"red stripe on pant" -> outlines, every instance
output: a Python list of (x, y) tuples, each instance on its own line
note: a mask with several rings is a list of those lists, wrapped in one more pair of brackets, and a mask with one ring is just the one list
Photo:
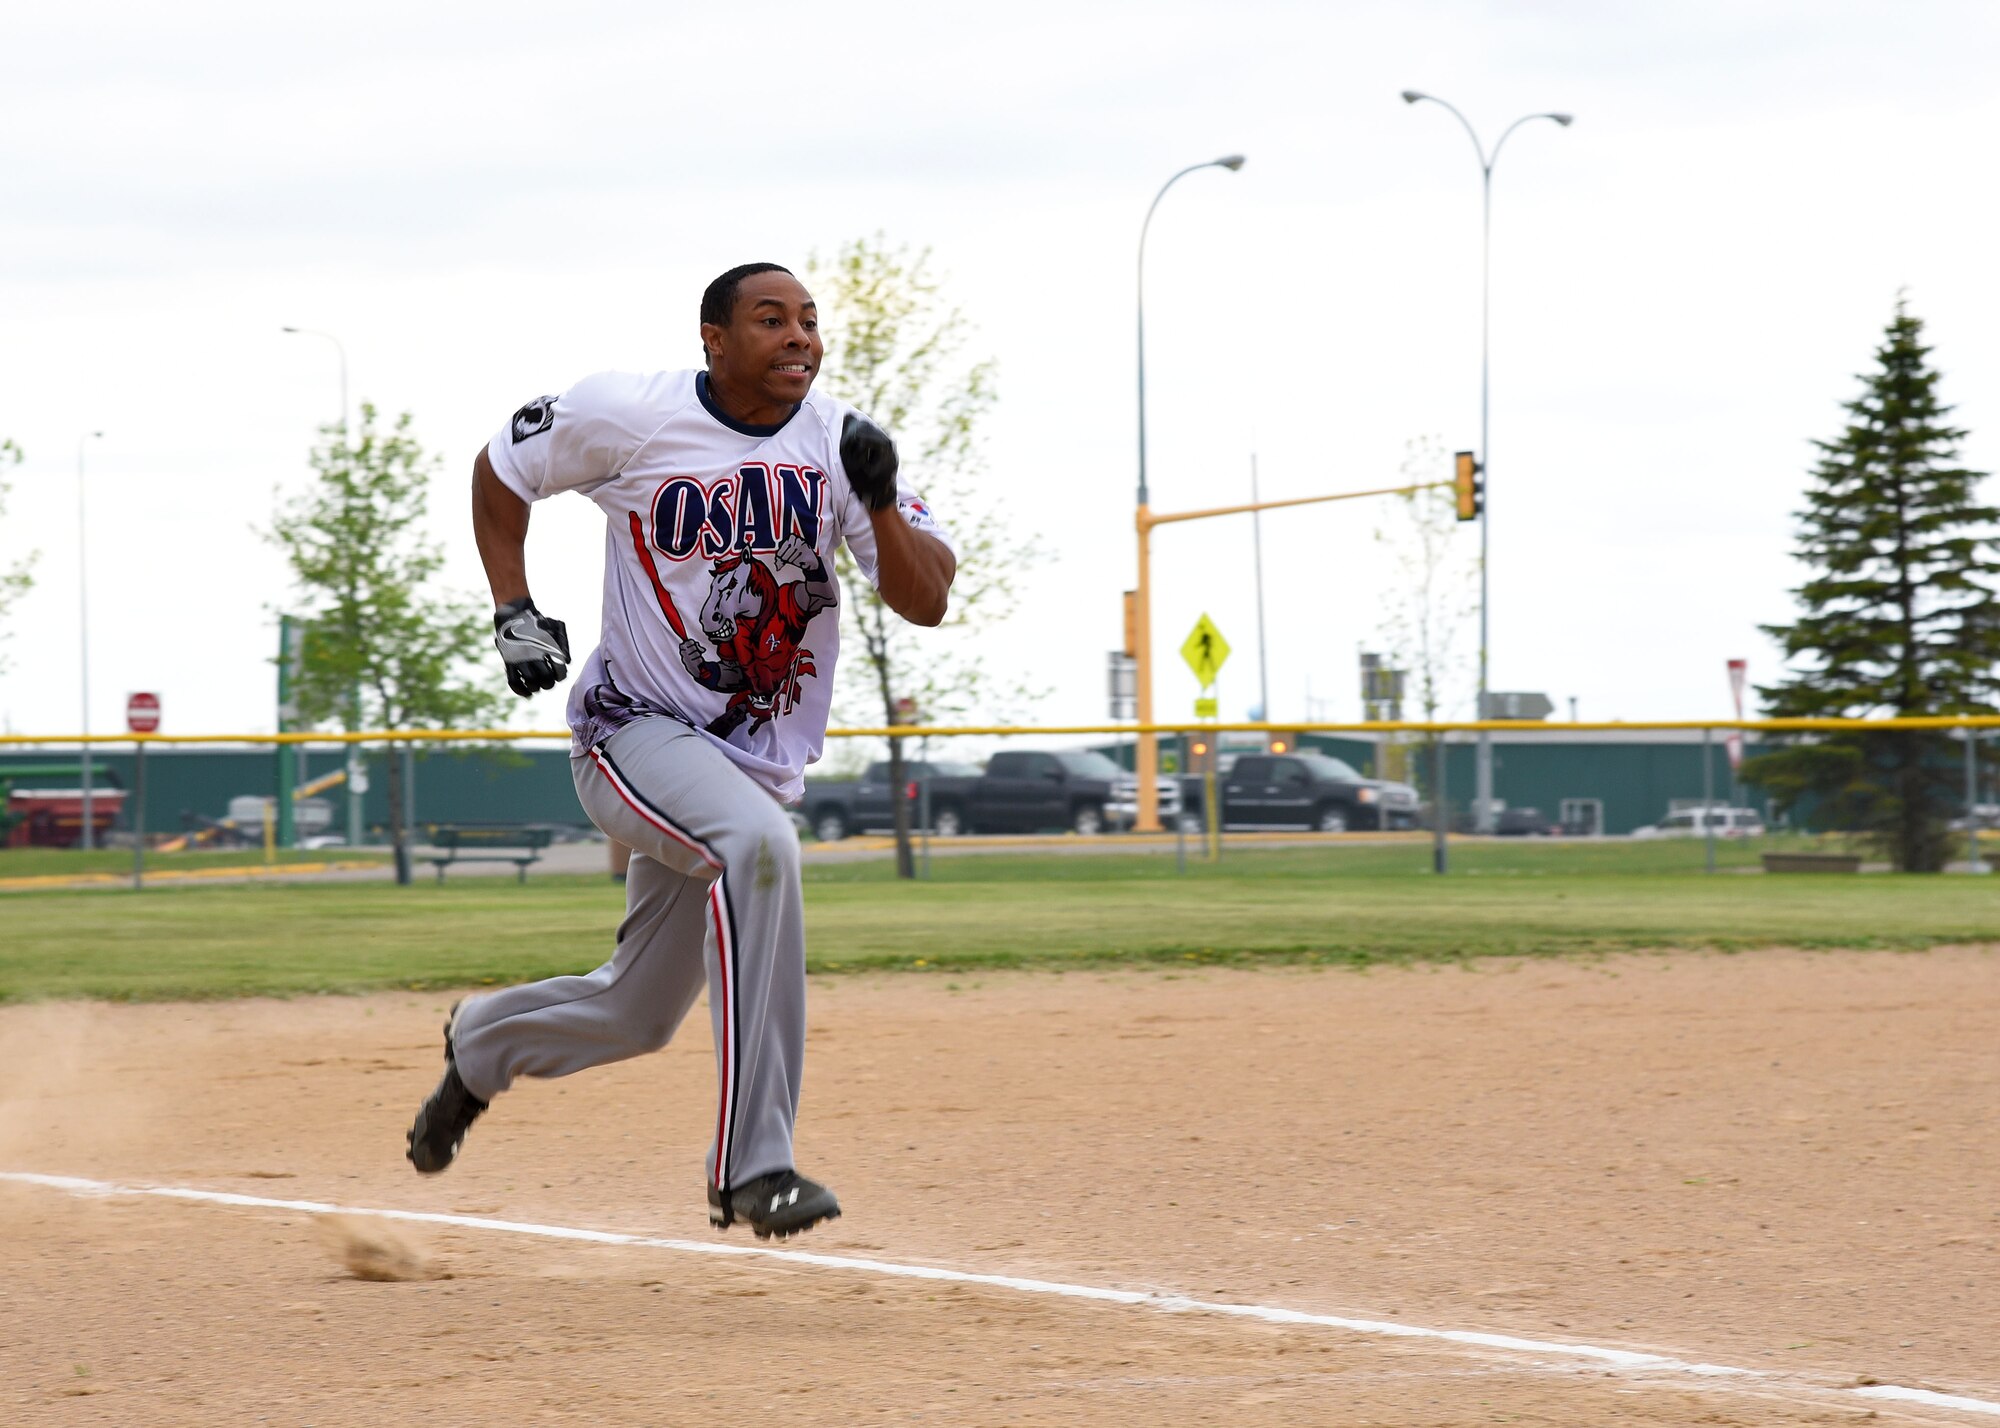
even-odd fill
[[(709, 908), (718, 954), (717, 992), (721, 1010), (721, 1084), (719, 1098), (715, 1177), (717, 1189), (728, 1189), (728, 1156), (733, 1128), (738, 1051), (733, 959), (734, 941), (723, 878), (718, 877), (708, 890)], [(721, 873), (724, 865), (708, 846), (678, 827), (634, 790), (607, 755), (595, 746), (587, 752), (617, 794), (641, 819), (700, 856), (707, 865)]]
[(720, 870), (724, 865), (705, 844), (674, 824), (633, 790), (613, 763), (596, 746), (588, 751), (593, 761), (622, 800), (645, 821), (702, 858), (708, 866)]
[(726, 1191), (730, 1184), (728, 1162), (735, 1104), (737, 1043), (733, 975), (733, 942), (722, 878), (710, 886), (709, 903), (717, 951), (721, 1066), (715, 1168), (716, 1189)]

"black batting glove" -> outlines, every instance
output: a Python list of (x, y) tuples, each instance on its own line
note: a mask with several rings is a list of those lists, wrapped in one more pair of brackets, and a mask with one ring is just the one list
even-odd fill
[(855, 493), (871, 511), (887, 510), (896, 503), (898, 460), (893, 441), (883, 429), (859, 413), (850, 413), (845, 419), (840, 446), (840, 456), (851, 486)]
[(499, 607), (494, 616), (496, 647), (505, 663), (508, 682), (514, 693), (526, 698), (567, 678), (570, 652), (564, 623), (542, 615), (528, 596)]

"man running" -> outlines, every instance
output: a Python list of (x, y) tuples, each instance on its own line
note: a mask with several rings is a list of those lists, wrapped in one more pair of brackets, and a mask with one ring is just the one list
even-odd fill
[(473, 529), (495, 601), (496, 640), (512, 689), (526, 697), (567, 677), (570, 655), (564, 625), (535, 609), (523, 555), (532, 502), (569, 490), (588, 495), (608, 516), (602, 636), (569, 697), (573, 776), (583, 808), (606, 835), (633, 848), (625, 915), (611, 960), (587, 975), (554, 978), (462, 1001), (445, 1029), (445, 1073), (408, 1132), (409, 1159), (423, 1174), (451, 1165), (471, 1124), (517, 1076), (556, 1077), (664, 1047), (706, 985), (720, 1078), (716, 1127), (708, 1158), (709, 1218), (719, 1228), (743, 1219), (759, 1237), (788, 1236), (841, 1213), (833, 1192), (796, 1172), (792, 1147), (805, 1039), (804, 933), (798, 840), (782, 804), (801, 797), (803, 771), (823, 747), (839, 641), (840, 591), (832, 557), (841, 541), (893, 611), (920, 626), (942, 621), (957, 561), (949, 537), (899, 472), (888, 434), (844, 403), (810, 392), (823, 354), (814, 299), (787, 269), (763, 262), (731, 269), (708, 286), (699, 311), (705, 370), (599, 374), (521, 407), (474, 461)]

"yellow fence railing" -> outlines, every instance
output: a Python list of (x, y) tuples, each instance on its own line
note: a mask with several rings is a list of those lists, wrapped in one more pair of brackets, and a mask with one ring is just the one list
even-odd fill
[[(1559, 737), (1578, 732), (1737, 731), (1756, 733), (1845, 732), (1869, 730), (2000, 730), (2000, 715), (1940, 715), (1902, 718), (1631, 721), (1412, 721), (1267, 723), (1191, 721), (1142, 725), (1134, 723), (1051, 725), (925, 725), (828, 728), (828, 738), (904, 736), (908, 738), (1174, 735), (1190, 733), (1425, 735), (1483, 731), (1548, 734)], [(0, 746), (138, 744), (157, 745), (495, 742), (569, 739), (568, 730), (470, 729), (381, 729), (377, 730), (270, 733), (148, 734), (0, 734)]]
[[(1423, 735), (1486, 731), (1562, 735), (1580, 732), (1727, 731), (1779, 733), (1878, 730), (1917, 730), (2000, 729), (2000, 715), (1946, 715), (1871, 719), (1818, 718), (1812, 719), (1543, 722), (1539, 721), (1444, 721), (1267, 723), (1192, 721), (1143, 725), (1132, 723), (1053, 725), (926, 725), (835, 727), (827, 729), (828, 738), (901, 736), (911, 738), (1053, 736), (1121, 736), (1193, 733)], [(0, 747), (57, 744), (267, 744), (495, 742), (569, 739), (568, 730), (472, 729), (379, 729), (375, 730), (272, 733), (140, 734), (126, 732), (98, 734), (0, 734)]]

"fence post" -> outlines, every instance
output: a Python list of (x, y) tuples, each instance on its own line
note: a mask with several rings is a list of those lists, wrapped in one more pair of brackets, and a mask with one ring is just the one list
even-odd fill
[[(276, 834), (278, 846), (288, 848), (296, 846), (297, 840), (295, 822), (296, 757), (293, 748), (281, 742), (274, 745), (277, 829)], [(278, 732), (285, 732), (285, 721), (280, 719)]]
[(1211, 765), (1203, 774), (1206, 839), (1205, 860), (1211, 863), (1219, 862), (1221, 854), (1221, 835), (1222, 813), (1220, 805), (1218, 777), (1212, 763), (1218, 752), (1219, 740), (1211, 744)]
[(1184, 876), (1186, 869), (1186, 839), (1188, 815), (1185, 805), (1188, 782), (1187, 740), (1184, 732), (1177, 735), (1179, 752), (1175, 777), (1179, 781), (1180, 796), (1176, 801), (1176, 810), (1174, 814), (1177, 873)]
[(1705, 848), (1705, 872), (1712, 874), (1716, 869), (1716, 840), (1713, 801), (1713, 728), (1704, 727), (1702, 735), (1703, 787), (1703, 806), (1702, 813)]
[[(344, 746), (347, 776), (345, 785), (347, 793), (347, 846), (351, 849), (359, 847), (362, 840), (364, 817), (362, 800), (366, 782), (363, 767), (361, 745), (348, 741)], [(351, 705), (345, 731), (351, 734), (359, 729), (359, 704), (357, 692)]]
[[(293, 748), (279, 742), (274, 744), (278, 828), (277, 835), (279, 846), (291, 849), (297, 845), (296, 811), (293, 790), (304, 780), (303, 745)], [(280, 614), (280, 656), (278, 660), (276, 733), (283, 734), (298, 724), (294, 713), (292, 684), (295, 665), (294, 655), (303, 636), (303, 624), (289, 615)]]
[(1445, 794), (1445, 742), (1442, 732), (1433, 731), (1431, 743), (1432, 777), (1432, 798), (1434, 833), (1433, 857), (1435, 874), (1442, 875), (1448, 873), (1448, 806)]
[(931, 876), (930, 858), (931, 814), (929, 775), (928, 739), (920, 742), (919, 753), (922, 770), (918, 782), (918, 812), (920, 847), (919, 878), (929, 880)]
[(1968, 872), (1976, 875), (1990, 871), (1981, 858), (1979, 848), (1978, 812), (1978, 745), (1979, 729), (1969, 725), (1965, 727), (1966, 745), (1966, 802), (1968, 845)]
[(134, 853), (132, 885), (135, 890), (143, 888), (144, 855), (146, 831), (146, 740), (142, 738), (135, 741), (134, 804), (133, 828), (134, 836)]
[(416, 805), (415, 744), (405, 744), (401, 752), (402, 764), (404, 841), (406, 846), (414, 848), (418, 823)]

